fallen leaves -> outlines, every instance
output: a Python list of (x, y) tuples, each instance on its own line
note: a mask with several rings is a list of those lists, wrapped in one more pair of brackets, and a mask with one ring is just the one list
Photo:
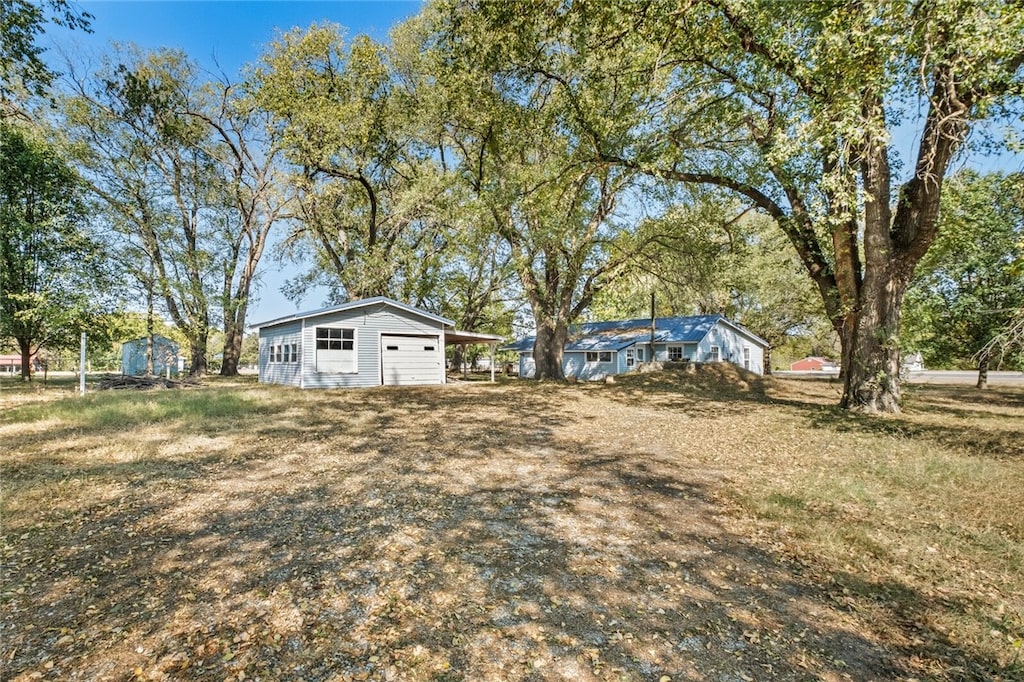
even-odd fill
[[(122, 679), (269, 680), (586, 679), (641, 680), (893, 677), (910, 658), (897, 653), (905, 625), (859, 591), (815, 577), (824, 560), (806, 552), (800, 534), (751, 517), (734, 499), (758, 477), (774, 480), (780, 462), (818, 438), (787, 432), (773, 452), (755, 434), (772, 419), (790, 425), (794, 413), (759, 402), (702, 404), (682, 386), (649, 389), (643, 399), (642, 438), (623, 394), (635, 390), (625, 380), (612, 387), (459, 386), (428, 390), (306, 393), (260, 389), (240, 404), (261, 406), (176, 451), (166, 425), (79, 434), (96, 448), (54, 459), (63, 435), (33, 433), (17, 446), (17, 489), (5, 498), (0, 595), (0, 676), (4, 679)], [(1000, 586), (1007, 576), (981, 566), (969, 567), (1001, 610), (986, 618), (1002, 619), (990, 646), (1013, 647), (1019, 602)], [(838, 524), (847, 510), (861, 524), (878, 514), (866, 503), (824, 506), (779, 496), (778, 505), (791, 514), (819, 513)], [(935, 670), (934, 637), (919, 637), (917, 670)], [(943, 585), (933, 600), (943, 608), (959, 603), (955, 586)], [(863, 573), (866, 560), (850, 551), (841, 578)], [(12, 503), (15, 493), (48, 505)]]

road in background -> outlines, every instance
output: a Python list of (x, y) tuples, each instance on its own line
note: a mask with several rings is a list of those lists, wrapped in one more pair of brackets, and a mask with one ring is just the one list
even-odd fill
[[(908, 383), (966, 385), (975, 385), (978, 375), (976, 371), (950, 371), (927, 370), (910, 372), (907, 378)], [(990, 371), (988, 375), (988, 381), (990, 385), (1024, 386), (1024, 372)], [(813, 378), (837, 378), (837, 372), (799, 372), (780, 370), (775, 370), (772, 375), (782, 377)]]

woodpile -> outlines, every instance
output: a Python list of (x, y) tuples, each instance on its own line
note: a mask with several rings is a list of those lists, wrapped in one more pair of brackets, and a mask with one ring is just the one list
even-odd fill
[(179, 381), (153, 375), (140, 376), (120, 375), (107, 375), (100, 379), (97, 385), (98, 390), (108, 390), (131, 389), (142, 390), (160, 388), (179, 388), (194, 387), (199, 385), (195, 380), (187, 379)]

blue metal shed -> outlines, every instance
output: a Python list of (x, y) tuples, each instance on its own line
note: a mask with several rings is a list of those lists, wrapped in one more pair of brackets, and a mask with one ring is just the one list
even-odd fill
[[(153, 360), (154, 374), (165, 377), (169, 368), (171, 376), (177, 376), (179, 372), (179, 356), (180, 348), (178, 344), (169, 338), (159, 335), (153, 335)], [(147, 336), (122, 343), (122, 373), (131, 376), (141, 376), (147, 373)]]

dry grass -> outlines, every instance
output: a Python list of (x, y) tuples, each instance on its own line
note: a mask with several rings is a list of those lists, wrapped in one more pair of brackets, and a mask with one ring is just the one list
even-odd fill
[(271, 679), (716, 680), (1021, 679), (1024, 603), (1024, 391), (1003, 388), (982, 395), (966, 388), (913, 387), (903, 416), (864, 419), (835, 410), (835, 387), (823, 381), (762, 381), (721, 365), (690, 376), (675, 372), (631, 377), (612, 385), (466, 384), (435, 388), (308, 392), (243, 383), (216, 383), (201, 390), (94, 395), (18, 392), (1, 394), (3, 579), (0, 624), (0, 679)]

